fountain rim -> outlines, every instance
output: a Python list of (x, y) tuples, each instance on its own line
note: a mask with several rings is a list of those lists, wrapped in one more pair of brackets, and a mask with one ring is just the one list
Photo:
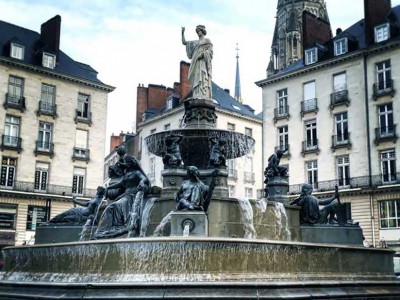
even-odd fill
[(295, 246), (329, 248), (338, 248), (352, 250), (359, 250), (379, 252), (390, 252), (395, 253), (395, 250), (384, 248), (377, 248), (351, 245), (339, 244), (313, 243), (302, 242), (284, 241), (261, 239), (230, 238), (224, 237), (186, 237), (174, 236), (172, 237), (144, 237), (122, 238), (98, 240), (55, 243), (32, 245), (11, 246), (1, 249), (4, 251), (16, 249), (24, 249), (43, 248), (54, 247), (75, 246), (90, 245), (113, 244), (123, 243), (158, 242), (185, 242), (189, 243), (202, 242), (212, 242), (216, 243), (220, 242), (233, 243), (256, 244), (284, 245)]

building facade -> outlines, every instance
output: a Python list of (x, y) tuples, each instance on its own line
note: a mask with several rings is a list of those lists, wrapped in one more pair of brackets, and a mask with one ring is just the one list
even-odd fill
[[(365, 18), (343, 31), (338, 29), (335, 37), (324, 42), (309, 43), (304, 50), (304, 58), (291, 66), (257, 83), (263, 89), (264, 141), (273, 141), (264, 145), (264, 160), (277, 148), (286, 149), (286, 154), (280, 163), (289, 166), (290, 180), (290, 192), (297, 195), (300, 191), (300, 185), (305, 182), (312, 184), (317, 195), (323, 197), (331, 193), (337, 184), (341, 191), (341, 202), (348, 203), (353, 221), (360, 223), (366, 238), (370, 243), (376, 246), (383, 240), (394, 247), (399, 244), (400, 234), (400, 184), (399, 161), (396, 157), (400, 150), (396, 125), (400, 119), (400, 104), (395, 87), (400, 84), (400, 45), (399, 34), (400, 6), (390, 8), (390, 1), (365, 0)], [(312, 20), (312, 16), (303, 14), (303, 20), (309, 20), (303, 26), (309, 26), (308, 30), (312, 30), (318, 20)]]
[(108, 95), (114, 88), (101, 82), (97, 77), (97, 72), (88, 65), (74, 61), (59, 49), (61, 22), (61, 16), (56, 16), (42, 24), (40, 33), (11, 24), (0, 21), (0, 94), (3, 104), (0, 108), (1, 153), (0, 198), (0, 246), (29, 243), (33, 241), (36, 227), (48, 219), (72, 206), (71, 195), (86, 198), (94, 195), (96, 187), (102, 184), (103, 179), (100, 171), (103, 167)]

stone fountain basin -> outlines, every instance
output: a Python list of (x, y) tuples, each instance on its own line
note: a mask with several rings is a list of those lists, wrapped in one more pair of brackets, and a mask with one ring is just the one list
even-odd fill
[(185, 166), (194, 165), (203, 168), (207, 166), (209, 161), (210, 144), (209, 139), (211, 137), (216, 137), (227, 142), (226, 147), (226, 159), (232, 159), (243, 156), (251, 151), (255, 143), (254, 139), (250, 136), (246, 135), (242, 133), (225, 130), (201, 128), (186, 128), (159, 132), (149, 136), (145, 139), (149, 152), (158, 156), (162, 156), (165, 149), (164, 139), (171, 134), (179, 134), (184, 136), (184, 137), (180, 144), (180, 147), (182, 159)]

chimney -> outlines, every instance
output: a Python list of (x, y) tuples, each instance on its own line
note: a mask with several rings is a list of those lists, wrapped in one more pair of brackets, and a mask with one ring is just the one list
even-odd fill
[(139, 84), (137, 88), (137, 101), (136, 106), (137, 104), (136, 111), (136, 127), (135, 131), (137, 132), (137, 128), (138, 124), (142, 122), (142, 117), (143, 113), (147, 110), (148, 106), (148, 88), (144, 87), (144, 85), (143, 84)]
[(58, 15), (57, 15), (46, 22), (41, 25), (41, 32), (40, 34), (41, 42), (48, 47), (49, 50), (53, 52), (56, 56), (57, 62), (59, 58), (60, 35), (61, 27), (61, 17)]
[(224, 93), (225, 92), (228, 94), (230, 94), (230, 90), (228, 89), (224, 89)]
[(374, 27), (382, 23), (389, 13), (391, 9), (391, 0), (364, 0), (364, 8), (365, 28), (365, 32), (366, 44), (369, 45), (374, 43)]
[(314, 15), (307, 11), (303, 11), (302, 17), (303, 27), (303, 49), (306, 49), (318, 43), (323, 44), (329, 41), (332, 37), (332, 33), (330, 24), (322, 19), (318, 18)]
[(338, 34), (342, 33), (342, 29), (341, 28), (337, 28), (336, 31), (336, 35), (340, 35)]
[(188, 78), (188, 73), (190, 65), (191, 64), (183, 61), (181, 61), (180, 64), (180, 82), (181, 86), (180, 93), (179, 98), (180, 96), (180, 101), (184, 101), (183, 100), (191, 91), (191, 87)]

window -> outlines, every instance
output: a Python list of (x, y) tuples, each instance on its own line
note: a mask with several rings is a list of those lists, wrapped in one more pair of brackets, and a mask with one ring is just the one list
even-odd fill
[(348, 124), (348, 116), (347, 112), (343, 112), (335, 115), (335, 119), (336, 141), (338, 144), (343, 143), (347, 143), (349, 139)]
[(49, 170), (49, 165), (45, 163), (36, 163), (35, 176), (34, 189), (38, 191), (46, 191), (47, 189), (48, 178)]
[(20, 118), (14, 116), (6, 115), (3, 142), (4, 147), (5, 146), (14, 147), (18, 147), (20, 138), (19, 139), (20, 129)]
[(172, 97), (169, 97), (166, 102), (166, 110), (171, 110), (173, 107), (173, 102)]
[(349, 160), (349, 156), (344, 156), (340, 157), (337, 157), (337, 164), (338, 176), (339, 186), (346, 186), (350, 185), (350, 179), (349, 166), (350, 168)]
[(11, 54), (10, 56), (17, 59), (22, 60), (24, 59), (24, 46), (15, 43), (11, 43)]
[(228, 178), (235, 179), (237, 178), (237, 174), (236, 165), (235, 159), (229, 159), (227, 160), (228, 172)]
[(36, 230), (37, 227), (46, 222), (46, 207), (29, 205), (28, 208), (26, 229), (29, 230)]
[(316, 62), (317, 62), (317, 48), (313, 48), (305, 51), (305, 64), (307, 65), (312, 64)]
[(86, 170), (83, 168), (81, 168), (75, 167), (73, 173), (72, 192), (74, 194), (76, 194), (83, 195), (84, 191), (85, 179)]
[(150, 169), (149, 178), (152, 184), (154, 184), (156, 171), (156, 159), (157, 158), (153, 157), (151, 158), (150, 159)]
[(74, 154), (73, 156), (76, 158), (87, 158), (88, 154), (88, 149), (87, 145), (88, 139), (88, 131), (79, 129), (77, 129), (76, 132), (76, 137), (75, 141)]
[(313, 111), (315, 111), (317, 108), (316, 92), (316, 88), (315, 81), (313, 81), (303, 84), (303, 95), (304, 99), (303, 100), (301, 110), (302, 108), (302, 112)]
[(245, 196), (248, 200), (249, 199), (253, 198), (253, 189), (251, 188), (245, 188)]
[(231, 131), (235, 131), (235, 124), (229, 123), (227, 123), (227, 130)]
[(43, 54), (42, 61), (42, 66), (48, 68), (54, 69), (56, 60), (56, 56), (52, 54), (44, 52)]
[(171, 127), (170, 124), (165, 124), (164, 126), (164, 130), (170, 130)]
[(289, 141), (288, 138), (289, 138), (288, 133), (288, 127), (287, 125), (278, 128), (278, 143), (279, 149), (284, 150), (288, 150)]
[(253, 136), (252, 132), (252, 128), (245, 127), (245, 135), (252, 137)]
[(90, 117), (90, 97), (91, 96), (80, 93), (78, 95), (78, 102), (77, 113), (77, 117), (87, 119), (91, 118)]
[(379, 91), (389, 89), (391, 88), (391, 66), (390, 59), (386, 61), (380, 62), (376, 64), (376, 71), (377, 79), (376, 77), (377, 83), (377, 87)]
[(235, 105), (232, 105), (233, 108), (237, 110), (241, 110), (239, 106)]
[(344, 53), (348, 52), (348, 48), (347, 43), (348, 45), (347, 38), (343, 38), (334, 42), (334, 50), (335, 56), (341, 55), (342, 54), (346, 54)]
[(396, 180), (396, 159), (395, 152), (394, 150), (390, 150), (388, 151), (382, 151), (381, 154), (381, 162), (382, 182), (384, 183), (395, 182)]
[(43, 112), (48, 112), (52, 113), (54, 111), (55, 95), (55, 87), (47, 84), (42, 84), (41, 88), (41, 92), (40, 111)]
[(381, 105), (378, 110), (379, 112), (379, 123), (380, 127), (379, 131), (380, 137), (391, 136), (394, 134), (394, 124), (393, 115), (393, 107), (392, 103), (388, 103), (390, 104)]
[(317, 133), (317, 127), (316, 120), (310, 120), (305, 123), (306, 135), (306, 145), (307, 149), (314, 148), (318, 146)]
[(389, 24), (387, 23), (375, 27), (375, 42), (378, 43), (389, 39), (390, 37)]
[(7, 101), (17, 105), (21, 104), (21, 103), (23, 96), (23, 84), (24, 82), (22, 78), (17, 77), (13, 76), (9, 76), (8, 89)]
[(400, 200), (391, 200), (387, 201), (380, 201), (379, 204), (379, 211), (380, 227), (381, 229), (388, 228), (396, 228), (400, 227)]
[(16, 205), (8, 204), (1, 204), (0, 207), (0, 229), (6, 229), (15, 230), (16, 228), (17, 207)]
[(335, 93), (338, 92), (342, 91), (347, 90), (347, 77), (346, 73), (339, 73), (341, 74), (337, 74), (333, 75), (333, 88)]
[(230, 198), (234, 198), (236, 196), (236, 192), (235, 187), (234, 185), (228, 185), (229, 196)]
[(277, 96), (278, 106), (277, 104), (278, 111), (278, 115), (283, 115), (288, 113), (287, 102), (288, 93), (287, 95), (287, 89), (284, 89), (282, 90), (277, 91)]
[(317, 188), (318, 186), (318, 167), (317, 162), (315, 159), (314, 161), (310, 161), (306, 162), (307, 181), (307, 183), (313, 186), (313, 188)]
[(43, 122), (39, 122), (39, 133), (37, 145), (37, 149), (42, 150), (49, 151), (51, 150), (52, 136), (52, 125), (51, 123)]
[(0, 182), (0, 186), (5, 187), (13, 187), (14, 180), (15, 176), (16, 166), (16, 159), (8, 157), (3, 157), (2, 160), (1, 171)]

